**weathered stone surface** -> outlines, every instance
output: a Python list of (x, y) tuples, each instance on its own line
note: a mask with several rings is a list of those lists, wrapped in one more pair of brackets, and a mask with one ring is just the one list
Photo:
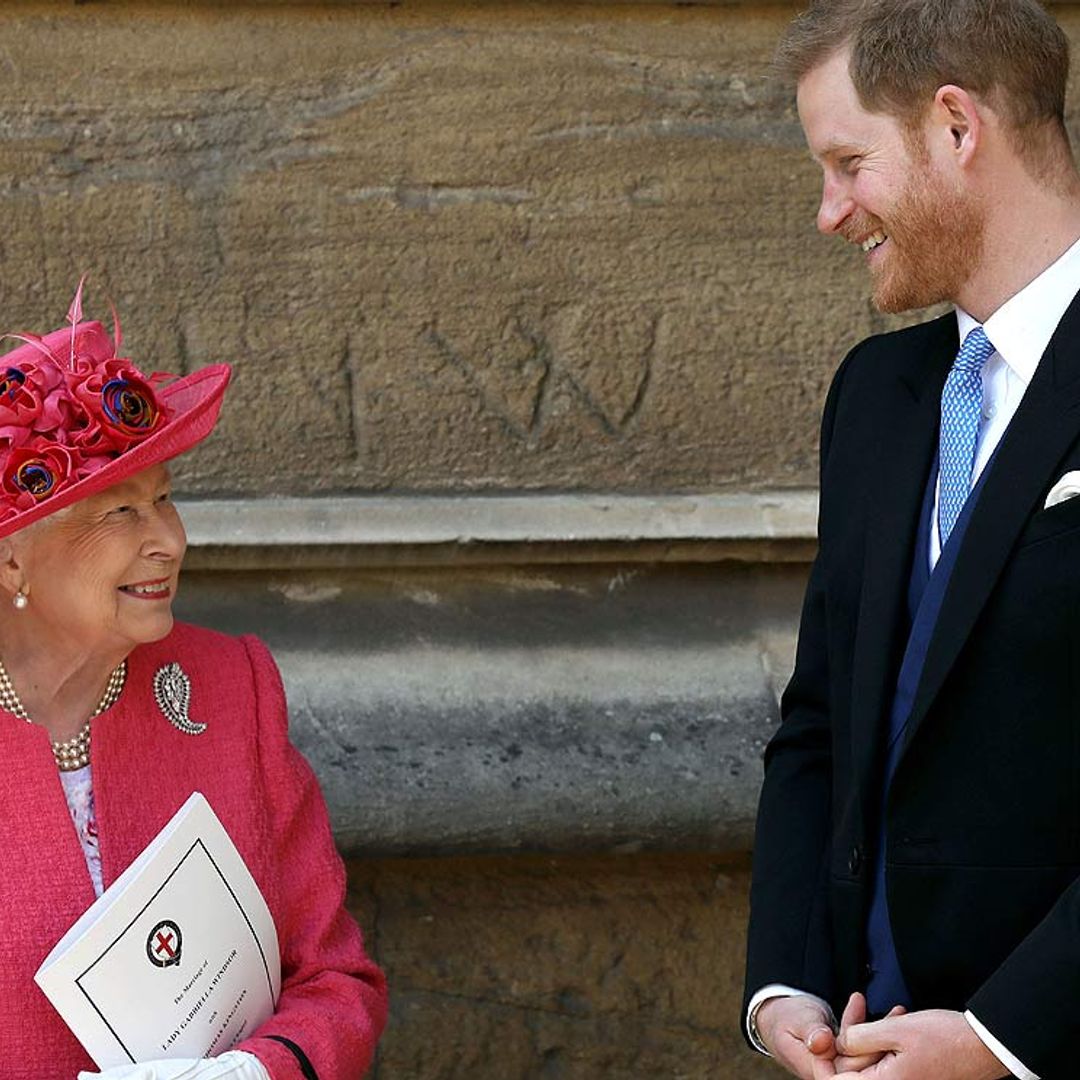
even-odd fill
[[(96, 311), (111, 291), (125, 316), (131, 350), (152, 366), (182, 370), (218, 358), (236, 362), (237, 379), (218, 435), (180, 467), (185, 489), (208, 493), (582, 489), (624, 491), (745, 489), (813, 484), (818, 411), (830, 373), (849, 344), (891, 323), (871, 311), (859, 255), (813, 234), (818, 179), (789, 104), (769, 93), (763, 81), (770, 50), (794, 5), (508, 4), (78, 4), (0, 3), (5, 105), (0, 121), (1, 326), (39, 328), (59, 322), (79, 271), (92, 271)], [(1069, 33), (1080, 35), (1077, 7), (1055, 8)], [(1076, 131), (1077, 88), (1072, 89), (1068, 123)]]
[(355, 862), (350, 865), (352, 904), (392, 985), (391, 1021), (374, 1074), (375, 1080), (526, 1080), (640, 1080), (649, 1076), (691, 1080), (760, 1080), (777, 1076), (774, 1066), (746, 1050), (739, 1029), (748, 875), (744, 861), (726, 861), (713, 856), (639, 856), (599, 858), (506, 858)]
[(185, 566), (199, 570), (234, 571), (328, 570), (381, 566), (429, 566), (683, 562), (810, 563), (816, 550), (817, 491), (790, 489), (786, 491), (644, 495), (601, 493), (520, 494), (384, 495), (177, 499), (189, 539)]
[(255, 631), (267, 638), (284, 672), (295, 739), (321, 776), (341, 848), (352, 853), (448, 853), (472, 851), (750, 850), (764, 743), (775, 725), (777, 692), (790, 664), (792, 629), (806, 567), (710, 566), (595, 566), (458, 570), (452, 577), (437, 569), (293, 574), (185, 574), (179, 607), (181, 616), (233, 632)]
[(790, 108), (768, 97), (761, 77), (789, 8), (527, 4), (281, 5), (0, 4), (5, 106), (0, 122), (3, 322), (17, 329), (58, 324), (80, 270), (91, 270), (93, 309), (106, 312), (105, 291), (119, 302), (132, 352), (153, 367), (181, 370), (219, 358), (236, 362), (237, 376), (218, 435), (181, 467), (184, 488), (202, 492), (503, 489), (684, 490), (813, 484), (817, 415), (829, 374), (846, 346), (883, 322), (870, 312), (857, 257), (812, 235), (817, 181)]
[[(428, 545), (504, 543), (514, 545), (518, 562), (529, 560), (538, 544), (559, 543), (569, 552), (574, 544), (586, 542), (620, 544), (630, 558), (639, 543), (654, 541), (686, 541), (811, 542), (816, 541), (817, 491), (787, 491), (778, 492), (645, 496), (639, 495), (530, 494), (526, 495), (378, 496), (177, 500), (187, 532), (189, 548), (265, 549), (272, 547), (351, 547), (366, 550), (379, 545), (414, 548)], [(753, 561), (770, 562), (764, 552)]]

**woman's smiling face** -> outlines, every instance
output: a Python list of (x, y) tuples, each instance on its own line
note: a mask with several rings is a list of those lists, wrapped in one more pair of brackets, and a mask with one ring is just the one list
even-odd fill
[(30, 603), (17, 614), (18, 625), (47, 651), (50, 646), (84, 652), (126, 652), (138, 644), (159, 640), (170, 632), (173, 622), (171, 606), (186, 545), (185, 530), (171, 498), (171, 479), (167, 467), (160, 463), (85, 499), (11, 537), (11, 551)]

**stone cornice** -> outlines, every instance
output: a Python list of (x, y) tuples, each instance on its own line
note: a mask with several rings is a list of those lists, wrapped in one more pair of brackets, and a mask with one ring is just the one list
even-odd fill
[(697, 561), (804, 562), (813, 556), (818, 495), (812, 490), (776, 491), (664, 495), (566, 494), (363, 496), (179, 500), (189, 537), (188, 567), (202, 569), (308, 568), (394, 564), (423, 565), (462, 562), (588, 562), (615, 559), (635, 561)]

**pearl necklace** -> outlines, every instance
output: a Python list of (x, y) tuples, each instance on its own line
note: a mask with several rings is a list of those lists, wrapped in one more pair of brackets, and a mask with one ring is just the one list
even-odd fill
[[(58, 769), (65, 772), (80, 769), (89, 764), (90, 733), (90, 720), (106, 710), (118, 699), (126, 681), (127, 667), (125, 659), (111, 674), (101, 700), (90, 717), (70, 740), (52, 742), (53, 755)], [(21, 701), (2, 662), (0, 662), (0, 708), (29, 723), (33, 723)]]

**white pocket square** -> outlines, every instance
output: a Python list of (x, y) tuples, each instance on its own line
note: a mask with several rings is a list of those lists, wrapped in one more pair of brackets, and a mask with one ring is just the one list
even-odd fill
[(1080, 471), (1070, 471), (1062, 476), (1055, 484), (1049, 493), (1044, 504), (1044, 509), (1050, 508), (1060, 503), (1080, 495)]

